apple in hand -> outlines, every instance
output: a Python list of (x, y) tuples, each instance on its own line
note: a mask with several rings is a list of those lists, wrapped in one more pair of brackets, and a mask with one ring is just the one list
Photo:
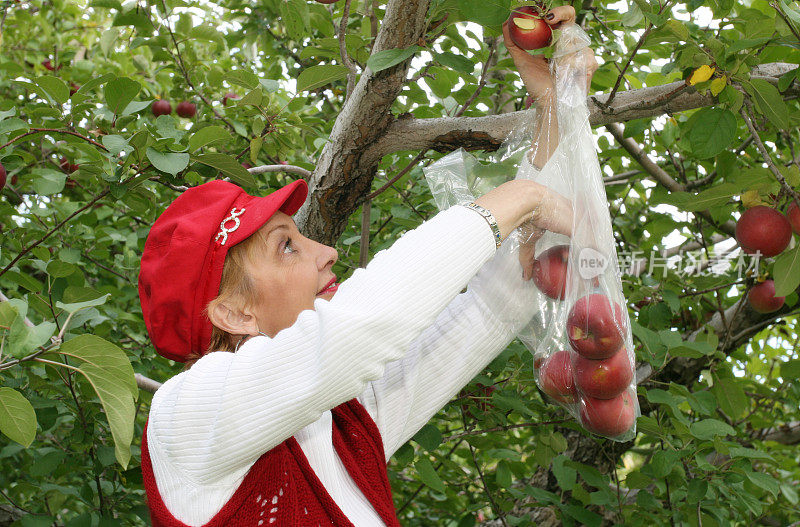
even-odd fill
[(576, 386), (583, 394), (600, 399), (611, 399), (622, 393), (632, 380), (633, 370), (627, 350), (623, 348), (608, 359), (592, 360), (578, 355), (574, 362), (575, 382)]
[(578, 298), (569, 313), (567, 321), (567, 332), (570, 343), (576, 352), (589, 359), (603, 359), (613, 356), (623, 345), (623, 311), (615, 301), (612, 308), (612, 303), (605, 295), (597, 293)]
[(537, 287), (546, 295), (551, 298), (556, 299), (563, 300), (565, 296), (566, 285), (568, 272), (568, 267), (569, 245), (559, 245), (550, 248), (543, 252), (533, 263), (533, 280)]
[(539, 377), (542, 390), (556, 401), (564, 403), (574, 403), (577, 398), (577, 393), (573, 376), (572, 365), (569, 350), (561, 350), (553, 354), (544, 360), (539, 371)]
[(588, 396), (581, 397), (580, 406), (580, 421), (585, 428), (594, 433), (608, 437), (616, 437), (622, 435), (632, 427), (635, 421), (635, 401), (633, 392), (629, 389), (611, 399), (600, 399)]
[(792, 201), (789, 206), (786, 215), (788, 219), (792, 229), (796, 234), (800, 235), (800, 206), (797, 201)]
[(750, 290), (748, 296), (748, 302), (754, 310), (760, 313), (770, 313), (778, 310), (784, 305), (785, 297), (781, 296), (775, 297), (775, 287), (773, 279), (769, 279), (754, 286)]
[(526, 50), (533, 50), (542, 48), (550, 45), (552, 35), (552, 31), (550, 27), (545, 21), (540, 13), (539, 9), (533, 6), (523, 6), (512, 11), (508, 21), (509, 34), (513, 42), (519, 47)]
[(195, 116), (196, 112), (196, 105), (192, 103), (187, 101), (183, 101), (177, 105), (176, 112), (180, 117), (191, 118)]
[(781, 213), (767, 206), (760, 205), (748, 209), (742, 214), (736, 225), (735, 236), (737, 241), (745, 253), (752, 254), (758, 251), (766, 257), (771, 257), (781, 253), (788, 245), (791, 239), (791, 226), (788, 219)]
[(153, 115), (157, 117), (163, 115), (169, 115), (172, 110), (171, 104), (167, 100), (159, 99), (154, 101), (151, 108)]

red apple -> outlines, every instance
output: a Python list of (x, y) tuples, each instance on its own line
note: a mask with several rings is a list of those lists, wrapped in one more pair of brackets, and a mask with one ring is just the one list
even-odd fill
[(754, 310), (760, 313), (770, 313), (778, 310), (784, 305), (785, 297), (781, 296), (775, 297), (775, 285), (771, 278), (752, 287), (749, 292), (748, 297), (748, 302)]
[(769, 257), (779, 254), (787, 247), (791, 238), (791, 226), (786, 216), (767, 206), (759, 205), (748, 209), (742, 214), (736, 225), (735, 236), (737, 241), (745, 253), (752, 254), (758, 251), (764, 256)]
[(196, 112), (196, 105), (187, 101), (183, 101), (177, 105), (176, 112), (180, 117), (191, 118), (195, 116)]
[(555, 400), (564, 403), (572, 403), (576, 401), (577, 393), (573, 376), (572, 365), (569, 350), (561, 350), (546, 358), (542, 364), (539, 373), (540, 384), (543, 391)]
[(4, 188), (6, 184), (7, 174), (5, 167), (0, 162), (0, 191)]
[(601, 399), (585, 396), (581, 398), (580, 409), (580, 421), (585, 428), (594, 433), (608, 437), (616, 437), (622, 435), (632, 427), (635, 421), (635, 396), (631, 390), (626, 390), (612, 399)]
[(229, 100), (236, 100), (241, 98), (236, 93), (228, 92), (223, 96), (222, 100), (223, 106), (227, 106)]
[(567, 332), (570, 343), (575, 351), (588, 359), (604, 359), (610, 357), (620, 349), (623, 343), (623, 311), (615, 301), (613, 308), (610, 301), (604, 294), (590, 294), (577, 300), (570, 311), (567, 321)]
[(559, 245), (550, 248), (543, 252), (533, 263), (533, 280), (537, 287), (546, 295), (550, 298), (564, 300), (568, 271), (568, 267), (569, 245)]
[(542, 48), (550, 45), (552, 35), (552, 31), (550, 27), (541, 16), (539, 9), (534, 6), (523, 6), (512, 11), (508, 21), (509, 34), (513, 42), (519, 47), (526, 50), (533, 50)]
[(153, 115), (157, 117), (163, 115), (169, 115), (172, 110), (171, 105), (167, 100), (159, 99), (154, 101), (151, 107)]
[(608, 359), (598, 360), (588, 359), (579, 355), (575, 359), (574, 367), (575, 383), (577, 387), (583, 394), (600, 399), (610, 399), (622, 393), (632, 380), (633, 370), (627, 350), (623, 348)]
[(791, 226), (793, 231), (800, 236), (800, 207), (797, 201), (792, 201), (789, 206), (786, 215)]

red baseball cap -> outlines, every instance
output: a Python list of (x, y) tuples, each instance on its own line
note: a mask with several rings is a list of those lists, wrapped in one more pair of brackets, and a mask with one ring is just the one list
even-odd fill
[(204, 354), (210, 343), (212, 325), (205, 312), (208, 303), (218, 296), (223, 267), (228, 250), (254, 233), (279, 210), (292, 216), (305, 201), (308, 190), (305, 180), (297, 180), (264, 197), (250, 196), (234, 183), (216, 180), (189, 189), (182, 194), (157, 218), (147, 237), (142, 257), (138, 284), (140, 300), (145, 323), (156, 351), (164, 357), (183, 363), (192, 352)]

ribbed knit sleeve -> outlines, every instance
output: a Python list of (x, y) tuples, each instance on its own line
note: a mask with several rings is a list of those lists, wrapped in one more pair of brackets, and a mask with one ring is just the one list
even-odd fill
[(386, 364), (401, 358), (415, 339), (432, 323), (496, 250), (490, 228), (477, 213), (462, 207), (453, 207), (399, 238), (390, 248), (377, 254), (367, 267), (356, 271), (341, 285), (331, 301), (316, 299), (315, 310), (302, 311), (296, 322), (273, 337), (253, 337), (235, 353), (209, 353), (191, 368), (166, 382), (155, 395), (151, 407), (148, 434), (157, 481), (194, 485), (224, 485), (240, 479), (258, 457), (319, 418), (324, 412), (362, 393), (367, 383), (382, 377)]
[(540, 293), (533, 283), (522, 279), (522, 268), (518, 258), (517, 244), (509, 238), (497, 253), (470, 282), (467, 292), (459, 295), (440, 314), (433, 325), (425, 330), (412, 344), (407, 355), (402, 359), (388, 365), (384, 377), (369, 384), (360, 401), (374, 418), (382, 435), (387, 459), (412, 436), (477, 374), (482, 370), (504, 349), (539, 310)]

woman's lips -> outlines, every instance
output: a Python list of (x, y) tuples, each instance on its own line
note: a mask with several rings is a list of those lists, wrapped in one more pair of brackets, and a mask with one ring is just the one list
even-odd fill
[(321, 296), (328, 293), (335, 293), (338, 288), (339, 284), (335, 283), (320, 291), (317, 295), (317, 296)]

